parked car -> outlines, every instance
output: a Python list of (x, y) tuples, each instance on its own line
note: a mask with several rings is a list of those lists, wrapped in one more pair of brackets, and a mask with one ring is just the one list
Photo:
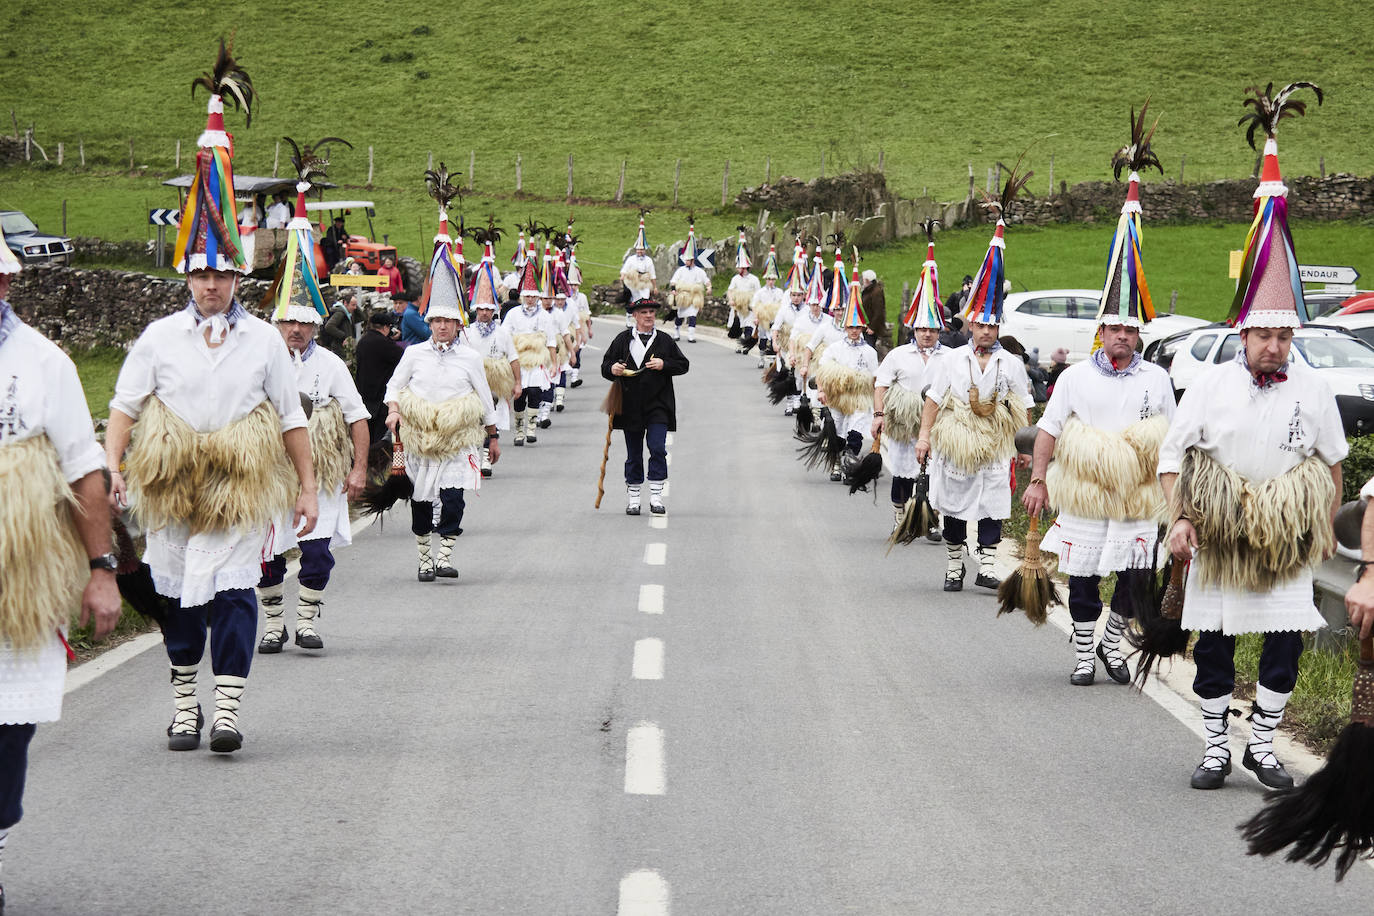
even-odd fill
[(1339, 327), (1367, 343), (1374, 345), (1374, 311), (1365, 310), (1348, 312), (1343, 308), (1336, 312), (1321, 318), (1321, 324)]
[[(1004, 305), (1004, 319), (1000, 333), (1015, 337), (1028, 351), (1038, 348), (1041, 361), (1047, 361), (1050, 354), (1061, 346), (1069, 350), (1068, 362), (1073, 363), (1089, 357), (1096, 332), (1096, 317), (1102, 291), (1086, 289), (1062, 289), (1008, 293)], [(1142, 330), (1141, 338), (1144, 345), (1179, 331), (1205, 325), (1203, 320), (1182, 315), (1160, 314)]]
[[(1347, 436), (1374, 432), (1374, 347), (1340, 328), (1321, 325), (1310, 325), (1295, 331), (1289, 361), (1301, 361), (1318, 372), (1334, 392)], [(1210, 366), (1233, 359), (1240, 344), (1240, 332), (1223, 324), (1216, 324), (1158, 341), (1146, 350), (1145, 358), (1168, 369), (1178, 398)]]
[(74, 248), (69, 238), (44, 234), (22, 211), (0, 211), (0, 223), (7, 245), (24, 264), (56, 263), (69, 264)]

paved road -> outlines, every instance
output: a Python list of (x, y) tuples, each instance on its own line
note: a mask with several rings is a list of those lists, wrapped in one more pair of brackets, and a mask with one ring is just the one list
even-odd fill
[(39, 729), (23, 823), (11, 835), (5, 880), (13, 913), (145, 913), (782, 914), (1367, 912), (1374, 876), (1363, 866), (1338, 887), (1327, 872), (1246, 858), (1234, 827), (1260, 805), (1261, 787), (1239, 772), (1222, 792), (1197, 793), (1186, 785), (1202, 742), (1165, 709), (1103, 678), (1090, 690), (1067, 686), (1072, 654), (1061, 631), (995, 616), (986, 592), (942, 593), (943, 550), (923, 543), (883, 556), (889, 509), (800, 468), (781, 412), (764, 401), (753, 361), (706, 341), (684, 346), (694, 368), (680, 384), (667, 519), (624, 517), (615, 443), (602, 510), (591, 510), (606, 421), (596, 410), (605, 385), (593, 376), (535, 446), (509, 450), (470, 507), (456, 554), (461, 580), (420, 585), (403, 512), (361, 533), (336, 568), (322, 625), (327, 648), (318, 658), (294, 649), (256, 660), (244, 704), (245, 749), (230, 757), (164, 750), (171, 705), (164, 657), (157, 646), (68, 694), (62, 723)]

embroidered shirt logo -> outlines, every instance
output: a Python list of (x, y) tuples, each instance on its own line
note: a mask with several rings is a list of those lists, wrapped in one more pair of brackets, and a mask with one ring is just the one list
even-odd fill
[(17, 436), (28, 428), (19, 409), (19, 400), (17, 390), (17, 376), (11, 376), (4, 400), (0, 402), (0, 440)]
[(1300, 412), (1301, 407), (1300, 402), (1295, 404), (1294, 411), (1288, 427), (1288, 445), (1302, 444), (1305, 438)]

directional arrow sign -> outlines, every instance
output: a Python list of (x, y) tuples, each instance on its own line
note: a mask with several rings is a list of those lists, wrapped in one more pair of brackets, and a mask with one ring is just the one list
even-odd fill
[(151, 225), (174, 226), (179, 226), (180, 213), (178, 210), (157, 208), (149, 210), (149, 222)]
[(1301, 281), (1307, 283), (1355, 284), (1360, 274), (1354, 267), (1342, 266), (1299, 265), (1299, 272)]

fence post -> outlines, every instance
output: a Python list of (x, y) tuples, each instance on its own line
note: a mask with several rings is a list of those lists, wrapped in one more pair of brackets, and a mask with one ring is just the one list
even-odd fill
[(31, 139), (27, 128), (24, 133), (24, 155), (25, 161), (31, 161)]
[[(1324, 156), (1320, 156), (1319, 161), (1320, 177), (1324, 180), (1326, 176), (1325, 167)], [(60, 163), (60, 144), (59, 146), (59, 165)]]
[(84, 167), (85, 165), (84, 146), (84, 139), (79, 139), (79, 153), (81, 166)]
[(130, 162), (130, 170), (132, 171), (135, 167), (134, 140), (131, 138), (129, 142)]
[(1048, 195), (1052, 197), (1054, 190), (1054, 157), (1051, 153), (1049, 160), (1049, 188)]
[(57, 146), (57, 163), (59, 166), (63, 164), (64, 158), (64, 145), (60, 140)]
[(67, 237), (67, 198), (62, 200), (61, 214), (62, 212), (62, 235)]
[(517, 153), (516, 168), (516, 192), (518, 193), (522, 191), (522, 156)]
[(766, 157), (765, 184), (771, 183), (771, 156)]
[(615, 200), (618, 204), (623, 201), (624, 188), (627, 160), (622, 159), (618, 184), (615, 196)]
[(878, 161), (878, 170), (880, 173), (885, 171), (885, 150), (880, 149)]
[(1176, 306), (1178, 298), (1178, 289), (1173, 289), (1172, 291), (1169, 310), (1169, 314), (1174, 314), (1176, 310)]
[(368, 163), (367, 186), (371, 187), (373, 183), (374, 159), (374, 150), (373, 146), (369, 145), (368, 150)]
[(574, 158), (572, 153), (569, 153), (567, 163), (567, 201), (571, 203), (574, 193)]
[(280, 141), (277, 141), (275, 145), (273, 166), (272, 171), (272, 177), (275, 178), (278, 176), (278, 171), (280, 152)]
[(820, 177), (824, 179), (826, 172), (826, 154), (824, 150), (822, 150), (821, 157)]
[(176, 139), (174, 168), (179, 171), (180, 166), (181, 144), (181, 139)]
[(968, 182), (969, 186), (968, 191), (968, 199), (973, 199), (975, 188), (975, 180), (973, 167), (970, 160), (968, 163)]
[(475, 150), (471, 150), (468, 174), (468, 190), (472, 191), (474, 187), (474, 181), (473, 174), (475, 170)]
[(434, 158), (432, 150), (428, 152), (427, 163), (427, 171), (433, 171), (434, 165)]
[(679, 157), (676, 161), (674, 182), (673, 195), (673, 205), (675, 208), (678, 204), (680, 176), (681, 172), (681, 160)]
[(1184, 180), (1184, 171), (1186, 163), (1186, 153), (1181, 155), (1180, 160), (1180, 166), (1179, 179), (1180, 185)]
[(726, 206), (728, 202), (729, 174), (730, 168), (730, 162), (727, 158), (725, 162), (722, 186), (722, 207)]

